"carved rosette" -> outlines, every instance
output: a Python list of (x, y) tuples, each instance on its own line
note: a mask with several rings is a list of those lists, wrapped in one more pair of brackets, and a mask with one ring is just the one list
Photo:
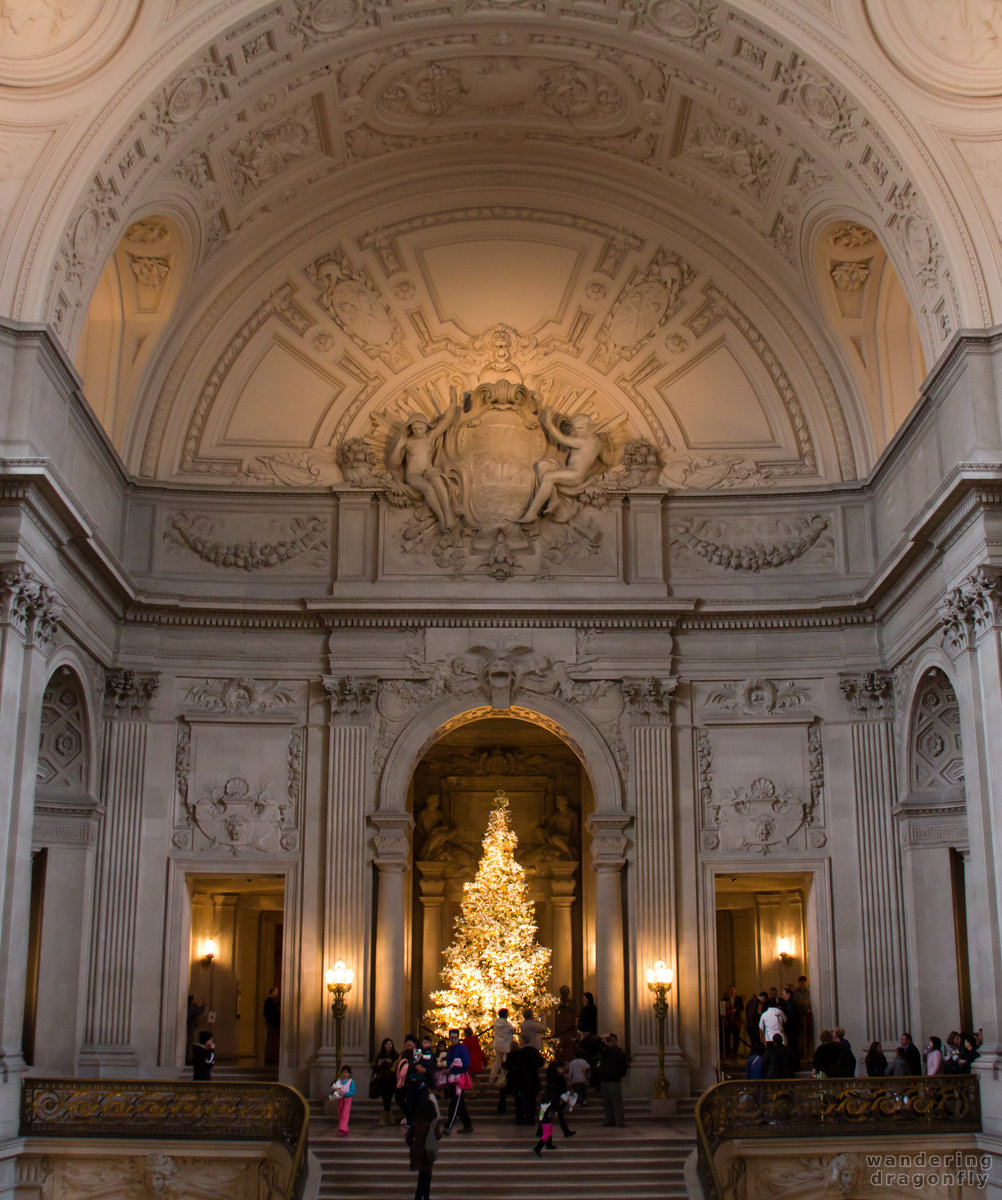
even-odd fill
[(148, 717), (150, 704), (159, 689), (160, 673), (150, 672), (139, 672), (124, 668), (106, 671), (105, 676), (104, 701), (104, 714), (106, 719), (135, 719), (144, 720)]
[(15, 563), (4, 569), (0, 575), (0, 621), (18, 632), (29, 646), (35, 646), (44, 651), (50, 647), (56, 632), (63, 605), (55, 589), (42, 582), (23, 563)]
[(974, 648), (982, 636), (991, 629), (997, 629), (1002, 623), (1002, 579), (999, 572), (992, 568), (980, 567), (957, 586), (949, 590), (940, 610), (940, 619), (945, 643), (952, 654), (956, 655), (964, 650)]
[(844, 675), (840, 677), (840, 690), (855, 719), (872, 720), (892, 717), (894, 710), (894, 698), (893, 679), (890, 671), (877, 670), (864, 672), (859, 675)]

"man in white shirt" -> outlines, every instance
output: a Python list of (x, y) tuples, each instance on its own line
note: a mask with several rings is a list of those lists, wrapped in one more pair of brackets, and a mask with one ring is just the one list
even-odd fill
[(516, 1031), (514, 1026), (508, 1019), (508, 1011), (505, 1007), (497, 1011), (497, 1017), (493, 1023), (493, 1041), (494, 1057), (489, 1078), (490, 1083), (495, 1083), (499, 1072), (512, 1046), (512, 1041)]
[(778, 1005), (778, 1001), (770, 999), (766, 1008), (759, 1021), (759, 1028), (763, 1034), (763, 1040), (767, 1046), (771, 1044), (776, 1033), (781, 1035), (785, 1044), (786, 1040), (785, 1032), (786, 1015)]
[(535, 1019), (530, 1008), (526, 1008), (523, 1013), (523, 1020), (520, 1027), (519, 1036), (522, 1046), (531, 1045), (538, 1051), (542, 1051), (543, 1036), (546, 1030), (546, 1025)]

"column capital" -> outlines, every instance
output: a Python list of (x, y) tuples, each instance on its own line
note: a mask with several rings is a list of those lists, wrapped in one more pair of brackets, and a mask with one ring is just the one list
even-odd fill
[(679, 682), (678, 678), (673, 676), (650, 676), (642, 680), (624, 678), (621, 684), (622, 694), (636, 716), (649, 719), (656, 718), (667, 718), (670, 713), (670, 706)]
[(0, 574), (0, 622), (13, 628), (23, 637), (27, 645), (33, 645), (45, 651), (50, 647), (61, 616), (63, 605), (55, 589), (42, 582), (23, 563), (15, 562), (4, 568)]
[(105, 671), (104, 714), (107, 719), (146, 719), (149, 714), (149, 706), (159, 687), (160, 674), (156, 672), (139, 672), (125, 667)]
[(955, 657), (965, 650), (973, 649), (984, 634), (1002, 625), (1002, 572), (999, 568), (980, 566), (954, 587), (948, 590), (940, 608), (940, 620), (947, 649)]
[(379, 681), (373, 677), (366, 678), (323, 676), (323, 685), (329, 699), (332, 719), (354, 722), (365, 720), (374, 712), (379, 690)]
[(414, 824), (412, 816), (406, 812), (393, 811), (377, 812), (369, 814), (368, 821), (375, 831), (372, 841), (375, 852), (374, 861), (380, 871), (403, 871), (408, 864), (410, 845), (410, 834)]
[(625, 832), (632, 822), (632, 816), (621, 811), (591, 813), (587, 819), (586, 827), (592, 838), (592, 855), (595, 871), (620, 870), (625, 864), (629, 840)]
[(857, 719), (874, 720), (893, 716), (894, 702), (893, 680), (891, 672), (883, 670), (869, 670), (856, 675), (840, 674), (840, 691), (853, 716)]

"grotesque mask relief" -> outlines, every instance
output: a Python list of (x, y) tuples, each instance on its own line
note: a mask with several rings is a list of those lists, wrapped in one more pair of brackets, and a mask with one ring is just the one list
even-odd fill
[(538, 394), (521, 384), (503, 378), (460, 395), (453, 386), (447, 406), (429, 396), (427, 409), (396, 415), (381, 413), (374, 420), (377, 432), (370, 438), (348, 438), (338, 451), (348, 479), (353, 485), (386, 487), (388, 503), (402, 511), (390, 523), (394, 564), (405, 570), (416, 561), (427, 560), (459, 577), (483, 573), (501, 581), (519, 573), (526, 578), (542, 578), (564, 562), (581, 563), (597, 556), (588, 573), (608, 574), (614, 569), (613, 514), (606, 510), (611, 492), (643, 484), (661, 463), (655, 446), (612, 430), (619, 417), (605, 419), (581, 406), (563, 410), (541, 404)]

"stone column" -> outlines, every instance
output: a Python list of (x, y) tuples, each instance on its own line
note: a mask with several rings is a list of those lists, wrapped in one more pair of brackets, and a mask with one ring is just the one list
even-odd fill
[(997, 570), (981, 567), (949, 591), (941, 613), (946, 647), (953, 658), (964, 754), (967, 825), (970, 853), (970, 906), (967, 912), (973, 1010), (985, 1036), (980, 1057), (975, 1066), (981, 1085), (983, 1125), (986, 1135), (1002, 1136), (1002, 1081), (998, 1078), (1002, 1059), (1002, 864), (1002, 720), (1002, 648), (999, 641), (1002, 624), (1002, 580)]
[(574, 876), (578, 866), (575, 862), (558, 861), (550, 864), (550, 900), (553, 917), (552, 942), (553, 946), (551, 984), (551, 991), (557, 993), (560, 986), (565, 985), (573, 989), (573, 936), (572, 911), (576, 894), (576, 884)]
[(627, 839), (625, 831), (631, 822), (630, 816), (620, 810), (591, 813), (587, 820), (587, 828), (592, 838), (591, 854), (596, 878), (596, 1002), (599, 1008), (602, 1031), (616, 1032), (622, 1044), (626, 1042), (625, 947), (626, 933), (623, 917), (623, 868), (626, 862)]
[(859, 863), (859, 881), (862, 918), (862, 960), (866, 987), (862, 995), (868, 1035), (892, 1046), (910, 1023), (906, 991), (907, 970), (902, 865), (892, 814), (898, 800), (894, 753), (893, 688), (889, 672), (872, 671), (840, 678), (840, 689), (852, 715), (851, 748)]
[(48, 655), (60, 614), (58, 595), (21, 564), (12, 564), (0, 573), (0, 761), (5, 765), (0, 775), (0, 835), (5, 851), (0, 860), (0, 1081), (0, 1136), (16, 1135), (20, 1077), (25, 1071), (22, 1048), (31, 876), (31, 845), (42, 699), (46, 682)]
[(134, 979), (134, 954), (142, 814), (149, 707), (159, 685), (159, 675), (117, 669), (106, 673), (105, 688), (106, 728), (102, 766), (101, 802), (104, 812), (95, 873), (94, 917), (91, 932), (90, 978), (79, 1070), (84, 1076), (109, 1077), (134, 1074), (138, 1069), (138, 1055), (130, 1040)]
[(442, 912), (445, 895), (444, 862), (421, 862), (416, 865), (420, 875), (419, 884), (422, 913), (422, 936), (421, 1005), (427, 1005), (430, 993), (439, 988), (442, 964)]
[(375, 1038), (377, 1044), (388, 1035), (398, 1039), (408, 1016), (409, 990), (406, 986), (405, 961), (405, 907), (404, 884), (407, 872), (409, 852), (409, 835), (414, 821), (407, 812), (375, 812), (368, 818), (374, 829), (375, 863), (378, 869), (374, 1004)]

